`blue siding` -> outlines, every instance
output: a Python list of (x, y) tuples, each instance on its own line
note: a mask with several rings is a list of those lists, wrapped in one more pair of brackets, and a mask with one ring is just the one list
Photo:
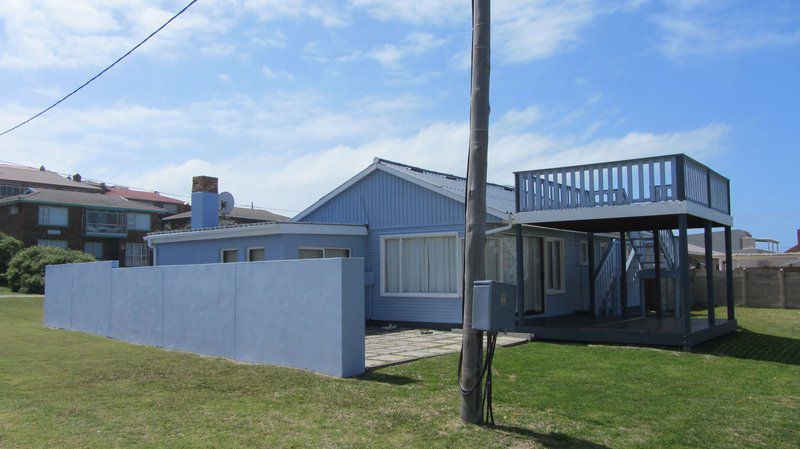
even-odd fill
[(265, 247), (265, 255), (267, 260), (277, 260), (298, 259), (298, 247), (351, 248), (351, 257), (364, 257), (365, 249), (365, 236), (327, 235), (285, 234), (273, 235), (179, 242), (163, 243), (157, 244), (156, 265), (172, 265), (218, 263), (221, 249), (238, 249), (238, 262), (245, 262), (247, 257), (247, 248), (258, 247)]

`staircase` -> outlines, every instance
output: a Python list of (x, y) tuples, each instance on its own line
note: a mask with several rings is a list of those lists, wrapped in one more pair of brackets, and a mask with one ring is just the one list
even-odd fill
[[(671, 270), (676, 268), (675, 248), (674, 237), (671, 230), (660, 230), (655, 237), (653, 233), (648, 231), (636, 231), (627, 233), (627, 240), (631, 248), (631, 253), (626, 259), (624, 271), (627, 280), (628, 298), (640, 298), (639, 283), (639, 274), (642, 270), (655, 269), (656, 259), (658, 256), (662, 270)], [(614, 240), (612, 245), (606, 250), (595, 273), (596, 313), (611, 316), (622, 316), (622, 311), (620, 289), (623, 270), (620, 264), (620, 253), (622, 249), (619, 240)], [(654, 237), (659, 239), (659, 255), (655, 254)]]

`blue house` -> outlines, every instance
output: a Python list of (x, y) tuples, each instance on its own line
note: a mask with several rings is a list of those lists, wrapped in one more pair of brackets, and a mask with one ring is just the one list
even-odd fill
[[(728, 287), (728, 319), (713, 317), (713, 285), (709, 289), (709, 320), (690, 319), (686, 230), (692, 228), (724, 227), (729, 234), (731, 224), (729, 180), (683, 154), (608, 163), (517, 172), (515, 187), (487, 184), (486, 278), (517, 285), (517, 329), (551, 339), (673, 345), (686, 347), (736, 330), (731, 289)], [(217, 227), (216, 178), (197, 177), (193, 187), (192, 230), (154, 233), (147, 237), (158, 265), (290, 259), (320, 257), (364, 257), (365, 317), (371, 321), (450, 327), (461, 324), (463, 282), (462, 271), (466, 180), (461, 177), (376, 158), (370, 165), (287, 222)]]

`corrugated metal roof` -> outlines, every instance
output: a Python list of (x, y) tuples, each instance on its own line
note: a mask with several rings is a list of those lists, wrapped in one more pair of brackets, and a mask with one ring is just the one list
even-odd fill
[[(242, 219), (265, 222), (285, 222), (289, 221), (289, 217), (284, 216), (261, 209), (234, 207), (232, 211), (228, 216), (229, 218)], [(191, 212), (184, 212), (166, 217), (162, 220), (167, 220), (186, 219), (191, 218)]]
[(32, 203), (62, 205), (69, 206), (69, 205), (110, 209), (159, 213), (165, 213), (165, 209), (129, 200), (119, 196), (94, 193), (37, 188), (31, 189), (31, 193), (8, 197), (0, 200), (0, 204), (8, 204), (21, 202), (26, 203)]
[(138, 190), (122, 187), (109, 187), (107, 194), (119, 196), (132, 200), (146, 201), (180, 205), (184, 204), (185, 202), (180, 200), (162, 195), (158, 192)]
[(0, 164), (0, 180), (7, 180), (21, 183), (47, 185), (98, 192), (102, 190), (100, 187), (81, 182), (77, 182), (66, 178), (54, 172), (47, 170), (42, 170), (30, 167), (19, 166), (4, 164)]
[[(464, 197), (466, 190), (466, 179), (455, 175), (432, 171), (383, 159), (378, 159), (379, 163), (385, 166), (402, 172), (408, 175), (444, 190), (455, 194)], [(513, 187), (487, 183), (487, 206), (505, 212), (515, 212), (515, 195)]]

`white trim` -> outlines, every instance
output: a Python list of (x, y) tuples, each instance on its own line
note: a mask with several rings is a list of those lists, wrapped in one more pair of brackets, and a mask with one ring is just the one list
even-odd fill
[(219, 239), (284, 234), (334, 235), (351, 235), (356, 236), (367, 235), (367, 226), (355, 225), (343, 225), (300, 223), (283, 223), (268, 223), (222, 228), (204, 229), (193, 231), (157, 234), (151, 234), (144, 237), (145, 241), (156, 244), (161, 243)]
[[(239, 262), (238, 253), (238, 248), (223, 248), (219, 250), (219, 263), (237, 263)], [(236, 259), (238, 259), (234, 262), (225, 262), (224, 259), (224, 253), (227, 251), (235, 251), (236, 253)]]
[[(380, 288), (379, 292), (380, 296), (388, 298), (392, 297), (433, 298), (460, 299), (462, 294), (462, 285), (460, 264), (459, 235), (457, 231), (450, 232), (419, 233), (407, 234), (385, 235), (380, 236), (380, 249), (379, 253), (380, 269)], [(422, 238), (426, 237), (456, 237), (455, 263), (456, 275), (456, 293), (419, 293), (387, 292), (385, 289), (385, 247), (387, 239), (399, 239), (400, 251), (399, 280), (402, 281), (402, 242), (404, 238)], [(399, 286), (402, 291), (402, 283)]]
[(247, 247), (246, 250), (246, 259), (247, 263), (252, 261), (250, 257), (250, 251), (256, 249), (260, 249), (264, 251), (264, 259), (262, 260), (267, 260), (266, 257), (266, 248), (263, 246), (258, 246), (254, 247)]
[[(545, 295), (554, 294), (562, 294), (566, 292), (565, 269), (565, 238), (547, 237), (543, 237), (544, 251), (544, 284)], [(556, 241), (560, 243), (559, 248), (559, 258), (561, 267), (560, 272), (560, 288), (556, 289), (550, 289), (548, 286), (550, 271), (550, 266), (552, 265), (552, 261), (550, 260), (548, 248), (547, 246), (549, 242), (556, 242)]]
[[(409, 182), (442, 195), (463, 204), (465, 200), (464, 196), (458, 194), (444, 189), (437, 185), (422, 180), (385, 164), (377, 158), (372, 164), (326, 195), (291, 219), (291, 222), (298, 222), (342, 192), (375, 171), (379, 170), (398, 177)], [(508, 219), (509, 211), (503, 211), (487, 205), (487, 213), (505, 221)]]

